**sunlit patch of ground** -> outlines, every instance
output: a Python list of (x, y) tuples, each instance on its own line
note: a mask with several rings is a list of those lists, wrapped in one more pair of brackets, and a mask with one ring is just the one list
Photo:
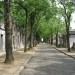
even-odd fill
[(15, 51), (13, 52), (14, 56), (14, 60), (15, 60), (13, 64), (6, 64), (4, 63), (5, 57), (5, 55), (0, 56), (0, 75), (13, 75), (13, 73), (14, 73), (21, 67), (19, 66), (24, 66), (28, 61), (30, 57), (34, 54), (36, 49), (37, 49), (35, 46), (34, 48), (24, 53), (24, 51), (23, 50)]

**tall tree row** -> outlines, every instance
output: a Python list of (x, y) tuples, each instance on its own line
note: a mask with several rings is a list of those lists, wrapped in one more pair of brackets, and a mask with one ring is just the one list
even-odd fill
[[(49, 3), (45, 0), (34, 1), (34, 0), (33, 1), (27, 0), (26, 1), (24, 0), (23, 1), (21, 0), (17, 1), (19, 0), (13, 0), (15, 1), (9, 0), (4, 0), (3, 3), (4, 1), (3, 5), (4, 3), (4, 17), (5, 31), (5, 43), (6, 41), (5, 46), (6, 54), (5, 63), (10, 63), (14, 62), (13, 52), (12, 43), (12, 33), (13, 35), (12, 28), (13, 28), (12, 19), (16, 20), (15, 21), (15, 25), (18, 26), (19, 26), (20, 29), (23, 29), (23, 31), (25, 38), (25, 43), (24, 52), (28, 51), (27, 50), (27, 41), (28, 43), (27, 39), (28, 37), (27, 36), (29, 33), (29, 36), (30, 40), (29, 38), (30, 43), (29, 47), (32, 47), (32, 40), (34, 40), (33, 37), (35, 38), (35, 41), (39, 41), (40, 40), (39, 37), (40, 37), (38, 33), (36, 28), (37, 26), (38, 20), (38, 16), (42, 14), (44, 17), (48, 11), (49, 7)], [(29, 27), (30, 29), (31, 30), (28, 29)], [(45, 9), (48, 8), (47, 10)], [(33, 35), (34, 33), (34, 37)], [(33, 31), (34, 30), (36, 31)]]
[[(13, 31), (12, 33), (13, 25), (12, 20), (16, 21), (15, 22), (16, 27), (18, 27), (21, 32), (20, 33), (25, 36), (25, 38), (24, 43), (25, 41), (24, 48), (24, 52), (28, 51), (27, 50), (27, 46), (29, 43), (29, 48), (31, 48), (37, 44), (41, 39), (42, 38), (44, 38), (44, 41), (48, 42), (52, 44), (53, 44), (53, 39), (55, 35), (56, 37), (56, 46), (58, 46), (58, 38), (59, 34), (62, 34), (62, 30), (64, 30), (65, 32), (65, 28), (66, 26), (66, 34), (68, 51), (70, 51), (69, 34), (70, 23), (71, 19), (71, 15), (74, 11), (74, 5), (73, 5), (74, 3), (70, 0), (61, 0), (63, 1), (59, 0), (3, 0), (5, 1), (0, 1), (0, 18), (1, 20), (3, 16), (5, 27), (5, 46), (6, 54), (5, 63), (12, 63), (14, 60), (13, 54), (12, 41), (12, 37)], [(57, 7), (57, 2), (61, 5), (63, 6), (61, 8)], [(63, 17), (64, 17), (64, 20), (60, 19)], [(64, 23), (65, 21), (65, 25)], [(5, 7), (2, 7), (3, 6)]]
[(66, 26), (66, 32), (67, 44), (68, 52), (70, 52), (70, 46), (69, 33), (70, 25), (72, 12), (73, 14), (75, 10), (75, 7), (72, 1), (73, 0), (61, 0), (63, 1), (59, 0), (59, 3), (64, 7), (62, 8), (63, 12), (61, 14), (63, 15)]

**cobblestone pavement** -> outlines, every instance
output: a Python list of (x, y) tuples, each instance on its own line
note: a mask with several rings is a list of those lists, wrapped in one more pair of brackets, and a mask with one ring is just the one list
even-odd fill
[(61, 53), (55, 49), (51, 47), (47, 44), (43, 43), (42, 43), (40, 44), (39, 45), (39, 46), (36, 52), (32, 57), (28, 63), (20, 73), (19, 75), (75, 75), (75, 60), (71, 58), (66, 55), (65, 55), (62, 53)]

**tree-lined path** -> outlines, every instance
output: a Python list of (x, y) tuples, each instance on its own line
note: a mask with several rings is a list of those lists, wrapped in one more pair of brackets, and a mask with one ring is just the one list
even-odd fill
[(32, 58), (30, 60), (23, 70), (20, 72), (20, 75), (75, 75), (75, 60), (67, 56), (62, 53), (61, 53), (55, 49), (51, 47), (49, 47), (51, 46), (45, 43), (40, 43), (38, 48), (36, 52)]

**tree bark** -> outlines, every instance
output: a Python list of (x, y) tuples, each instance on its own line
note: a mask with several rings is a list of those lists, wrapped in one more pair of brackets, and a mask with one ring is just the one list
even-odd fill
[(32, 19), (33, 21), (32, 17), (32, 13), (31, 12), (30, 19), (30, 43), (29, 48), (32, 48), (32, 38), (33, 30), (33, 26)]
[(67, 28), (67, 42), (68, 52), (70, 52), (70, 47), (69, 36), (69, 30)]
[(5, 30), (5, 46), (6, 54), (5, 63), (13, 63), (14, 61), (13, 53), (12, 50), (13, 49), (12, 46), (12, 25), (11, 12), (11, 0), (4, 0), (4, 16)]
[(69, 36), (69, 32), (70, 22), (71, 14), (69, 14), (68, 17), (68, 22), (67, 33), (67, 40), (68, 52), (72, 51), (70, 49), (70, 43)]
[(68, 19), (68, 22), (65, 18), (66, 28), (66, 32), (67, 32), (66, 36), (67, 40), (67, 44), (68, 52), (70, 52), (70, 47), (69, 36), (69, 32), (70, 20), (70, 16)]
[(24, 52), (28, 51), (27, 50), (27, 30), (28, 18), (28, 14), (27, 10), (25, 10), (26, 12), (26, 19), (25, 30), (25, 41)]
[(37, 44), (36, 33), (36, 28), (35, 26), (34, 38), (34, 46), (38, 45)]
[(49, 44), (51, 44), (51, 35), (49, 38)]
[(51, 33), (51, 45), (53, 45), (53, 35)]
[(33, 31), (32, 28), (32, 24), (31, 26), (30, 37), (30, 43), (29, 47), (32, 48), (32, 35)]
[(33, 48), (35, 45), (35, 36), (36, 30), (35, 32), (35, 28), (34, 26), (33, 38)]
[(33, 48), (35, 45), (35, 39), (33, 37)]
[(63, 42), (61, 46), (66, 47), (66, 36), (64, 35), (61, 37), (63, 38)]
[(29, 47), (32, 48), (32, 43), (33, 45), (32, 40), (35, 40), (33, 38), (34, 32), (33, 34), (34, 24), (35, 16), (35, 12), (32, 12), (30, 15), (30, 43)]
[(56, 47), (58, 47), (58, 31), (56, 34)]

